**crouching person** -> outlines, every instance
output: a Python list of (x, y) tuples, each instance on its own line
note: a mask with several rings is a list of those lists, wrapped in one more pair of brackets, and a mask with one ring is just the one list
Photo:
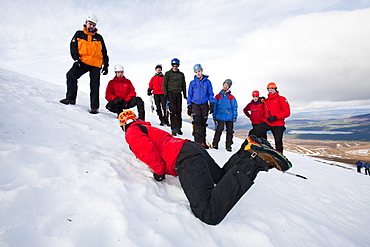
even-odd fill
[(135, 116), (134, 112), (128, 110), (121, 113), (118, 118), (121, 127), (125, 134), (125, 139), (134, 155), (149, 166), (153, 171), (153, 176), (156, 181), (163, 181), (166, 174), (179, 177), (180, 183), (188, 200), (189, 200), (191, 209), (195, 216), (206, 224), (215, 225), (219, 224), (238, 201), (249, 189), (252, 185), (259, 171), (267, 171), (274, 167), (282, 171), (286, 171), (291, 167), (291, 163), (281, 154), (271, 148), (267, 141), (259, 139), (253, 136), (248, 137), (242, 145), (238, 152), (232, 156), (221, 169), (204, 148), (198, 144), (189, 140), (176, 138), (167, 132), (151, 126), (149, 122), (142, 121)]
[(139, 118), (145, 121), (145, 114), (144, 103), (141, 98), (136, 96), (136, 92), (134, 87), (129, 79), (124, 76), (124, 69), (122, 65), (118, 64), (114, 68), (116, 76), (109, 82), (106, 89), (106, 93), (105, 97), (108, 102), (106, 106), (107, 109), (112, 112), (117, 113), (118, 116), (124, 109), (128, 109), (136, 106), (139, 113)]

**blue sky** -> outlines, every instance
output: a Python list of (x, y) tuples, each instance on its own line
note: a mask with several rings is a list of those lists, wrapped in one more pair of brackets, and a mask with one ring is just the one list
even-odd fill
[[(170, 60), (175, 57), (181, 60), (180, 70), (185, 73), (187, 84), (193, 79), (194, 74), (192, 68), (194, 64), (201, 63), (205, 74), (209, 75), (216, 93), (221, 90), (222, 82), (228, 78), (233, 80), (232, 93), (236, 96), (241, 109), (251, 100), (251, 91), (258, 90), (266, 96), (265, 86), (271, 81), (277, 82), (279, 92), (288, 98), (293, 110), (300, 110), (342, 107), (370, 107), (369, 87), (370, 69), (370, 51), (368, 43), (370, 36), (370, 1), (302, 1), (298, 0), (268, 1), (127, 1), (1, 1), (0, 20), (2, 35), (0, 42), (0, 67), (33, 76), (56, 84), (65, 85), (65, 74), (73, 63), (69, 53), (69, 42), (76, 30), (80, 29), (88, 12), (95, 14), (99, 20), (97, 27), (105, 40), (110, 58), (110, 71), (108, 75), (101, 78), (103, 92), (106, 84), (113, 76), (113, 66), (118, 63), (124, 66), (126, 75), (134, 84), (139, 95), (145, 98), (147, 85), (154, 72), (154, 68), (157, 63), (163, 64), (165, 70), (170, 70)], [(80, 88), (84, 88), (89, 83), (87, 74), (80, 80)]]

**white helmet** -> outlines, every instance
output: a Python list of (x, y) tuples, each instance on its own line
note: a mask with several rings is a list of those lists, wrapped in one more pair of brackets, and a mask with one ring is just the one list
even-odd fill
[(97, 24), (98, 22), (98, 21), (97, 17), (93, 14), (88, 14), (86, 18), (86, 22), (87, 21)]
[(114, 66), (114, 70), (115, 72), (120, 71), (124, 71), (124, 69), (122, 65), (118, 64)]

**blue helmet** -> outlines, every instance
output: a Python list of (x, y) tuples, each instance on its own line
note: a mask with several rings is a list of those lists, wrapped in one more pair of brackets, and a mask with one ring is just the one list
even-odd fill
[(197, 70), (202, 70), (203, 69), (201, 65), (202, 64), (195, 64), (193, 68), (195, 72)]
[(180, 65), (180, 63), (179, 59), (175, 58), (174, 57), (171, 61), (171, 65), (174, 64)]

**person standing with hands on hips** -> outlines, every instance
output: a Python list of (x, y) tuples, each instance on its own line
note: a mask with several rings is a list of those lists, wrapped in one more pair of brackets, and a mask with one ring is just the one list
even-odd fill
[(108, 75), (109, 58), (107, 54), (107, 50), (102, 36), (98, 33), (96, 27), (98, 20), (96, 16), (91, 14), (86, 17), (86, 21), (82, 30), (77, 31), (73, 37), (70, 44), (70, 53), (75, 62), (72, 67), (67, 73), (67, 91), (65, 99), (60, 100), (60, 103), (68, 105), (75, 105), (77, 96), (78, 80), (81, 76), (88, 72), (90, 73), (90, 109), (89, 113), (94, 114), (98, 114), (99, 105), (100, 69), (103, 75)]
[(235, 97), (231, 93), (230, 88), (232, 84), (232, 79), (226, 79), (223, 84), (223, 88), (220, 93), (215, 96), (215, 103), (214, 107), (213, 118), (217, 125), (217, 126), (212, 145), (214, 149), (218, 149), (218, 146), (222, 132), (224, 128), (224, 125), (226, 125), (226, 150), (230, 152), (232, 151), (233, 137), (233, 130), (234, 124), (237, 120), (238, 113), (237, 110), (238, 106)]
[(212, 114), (214, 109), (214, 97), (212, 85), (207, 75), (203, 75), (203, 69), (200, 63), (199, 64), (194, 65), (194, 74), (195, 72), (194, 80), (190, 82), (188, 93), (187, 104), (188, 110), (187, 112), (189, 116), (192, 116), (193, 132), (194, 139), (196, 143), (198, 143), (207, 149), (209, 148), (206, 142), (206, 131), (208, 116), (208, 114)]
[(249, 135), (254, 135), (267, 139), (267, 131), (271, 130), (274, 137), (276, 150), (283, 153), (283, 133), (286, 129), (284, 119), (290, 116), (290, 106), (287, 99), (283, 96), (280, 95), (276, 85), (273, 81), (267, 84), (268, 97), (264, 102), (265, 110), (264, 121), (258, 125), (250, 131)]
[(182, 125), (182, 98), (181, 91), (183, 94), (184, 99), (187, 99), (186, 94), (186, 83), (184, 74), (179, 70), (180, 63), (179, 59), (175, 58), (171, 60), (172, 68), (165, 73), (163, 87), (164, 94), (169, 101), (170, 118), (172, 134), (174, 136), (178, 135), (177, 134), (181, 135), (184, 133), (181, 131)]

